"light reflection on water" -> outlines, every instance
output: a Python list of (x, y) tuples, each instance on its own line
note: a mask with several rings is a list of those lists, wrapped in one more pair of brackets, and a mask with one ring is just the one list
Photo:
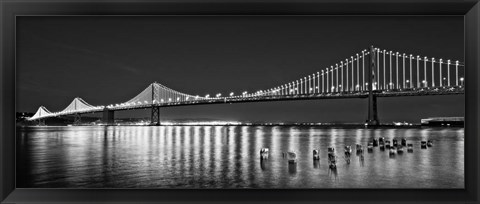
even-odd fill
[[(33, 127), (17, 129), (17, 188), (39, 187), (98, 188), (344, 188), (464, 188), (464, 128), (442, 128), (378, 129), (344, 128), (258, 126), (163, 126), (159, 127), (137, 126), (114, 126), (104, 127)], [(409, 143), (414, 143), (414, 152), (389, 156), (388, 150), (382, 151), (376, 146), (372, 152), (364, 151), (363, 158), (355, 153), (355, 144), (360, 143), (366, 148), (368, 142), (377, 137), (383, 137), (387, 140), (406, 138)], [(332, 172), (327, 166), (327, 146), (334, 146), (337, 154), (337, 170)], [(297, 164), (290, 166), (281, 154), (291, 150), (297, 153)], [(344, 157), (343, 149), (344, 145), (351, 145), (353, 150), (349, 165)], [(261, 148), (270, 148), (270, 158), (261, 162), (259, 153)], [(420, 140), (433, 140), (434, 146), (427, 149), (420, 149)], [(313, 160), (312, 149), (319, 149), (321, 157), (319, 163)]]

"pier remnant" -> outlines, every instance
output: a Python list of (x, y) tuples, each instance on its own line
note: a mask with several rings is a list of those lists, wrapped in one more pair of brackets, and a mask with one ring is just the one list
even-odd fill
[(320, 160), (320, 158), (319, 151), (316, 149), (314, 149), (313, 152), (313, 160)]
[(287, 157), (288, 163), (295, 163), (297, 162), (296, 157), (296, 153), (292, 151), (288, 151), (290, 152), (287, 152)]
[(267, 160), (269, 157), (269, 149), (267, 148), (262, 148), (260, 151), (260, 159), (263, 160)]

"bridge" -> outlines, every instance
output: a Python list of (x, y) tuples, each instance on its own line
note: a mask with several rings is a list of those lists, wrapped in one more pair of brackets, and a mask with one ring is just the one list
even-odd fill
[(108, 125), (114, 124), (114, 116), (116, 111), (151, 108), (151, 125), (160, 125), (160, 107), (210, 104), (297, 100), (331, 99), (350, 98), (364, 98), (368, 100), (368, 115), (365, 124), (372, 125), (379, 125), (377, 109), (377, 97), (393, 97), (464, 94), (464, 64), (457, 61), (430, 58), (423, 56), (389, 51), (371, 46), (371, 47), (317, 72), (278, 86), (250, 93), (246, 91), (240, 94), (230, 93), (227, 97), (220, 94), (203, 96), (186, 94), (169, 88), (157, 82), (152, 83), (136, 96), (127, 101), (115, 104), (103, 105), (91, 105), (81, 98), (75, 98), (65, 109), (55, 112), (51, 112), (45, 106), (40, 106), (35, 114), (28, 121), (37, 121), (41, 124), (45, 124), (45, 119), (53, 117), (74, 116), (74, 124), (80, 124), (82, 114), (103, 112), (103, 122)]

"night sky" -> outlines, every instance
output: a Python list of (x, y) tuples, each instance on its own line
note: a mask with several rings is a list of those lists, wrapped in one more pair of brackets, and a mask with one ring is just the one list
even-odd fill
[[(277, 86), (318, 71), (347, 58), (372, 45), (385, 49), (409, 54), (464, 61), (464, 39), (463, 16), (441, 17), (437, 16), (379, 17), (289, 16), (148, 16), (127, 17), (111, 16), (71, 17), (45, 17), (23, 16), (17, 18), (17, 111), (35, 112), (41, 104), (51, 111), (63, 110), (77, 95), (92, 105), (105, 105), (127, 101), (155, 81), (178, 91), (194, 95), (240, 93), (244, 91), (252, 92)], [(335, 99), (331, 100), (320, 100), (191, 106), (162, 108), (162, 120), (181, 119), (213, 119), (224, 120), (286, 122), (364, 122), (366, 118), (367, 99)], [(434, 96), (379, 98), (379, 119), (383, 122), (400, 121), (419, 122), (421, 118), (436, 116), (464, 116), (464, 95), (451, 96)], [(149, 109), (115, 113), (119, 117), (149, 117)]]

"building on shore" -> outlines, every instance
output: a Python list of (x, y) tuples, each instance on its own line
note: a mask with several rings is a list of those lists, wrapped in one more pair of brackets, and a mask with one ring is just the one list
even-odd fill
[(424, 126), (446, 126), (463, 127), (464, 125), (464, 117), (430, 117), (432, 118), (421, 119), (421, 125)]

